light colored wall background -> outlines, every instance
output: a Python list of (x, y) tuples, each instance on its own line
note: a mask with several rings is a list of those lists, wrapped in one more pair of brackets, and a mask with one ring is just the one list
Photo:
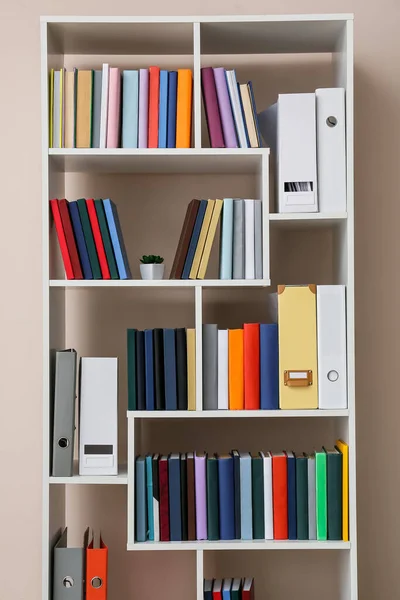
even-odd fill
[(396, 0), (369, 1), (361, 0), (286, 0), (206, 0), (139, 3), (117, 0), (113, 2), (72, 0), (3, 0), (0, 5), (0, 53), (2, 57), (0, 155), (1, 204), (0, 235), (0, 272), (2, 276), (0, 290), (0, 437), (1, 475), (0, 512), (0, 598), (10, 600), (40, 600), (41, 490), (41, 324), (40, 106), (40, 68), (39, 15), (44, 14), (194, 14), (316, 12), (355, 12), (356, 168), (356, 253), (358, 486), (360, 599), (367, 600), (398, 597), (398, 546), (399, 532), (398, 509), (400, 486), (398, 471), (398, 433), (400, 413), (398, 394), (399, 323), (398, 319), (399, 287), (397, 282), (399, 258), (398, 220), (400, 216), (399, 188), (400, 124), (400, 40), (399, 36), (400, 6)]

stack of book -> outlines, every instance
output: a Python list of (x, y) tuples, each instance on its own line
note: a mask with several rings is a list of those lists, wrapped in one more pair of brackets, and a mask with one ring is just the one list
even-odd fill
[(69, 202), (65, 199), (51, 199), (50, 205), (54, 221), (67, 279), (132, 279), (116, 205), (109, 199), (101, 200), (85, 199)]
[(195, 453), (139, 456), (136, 460), (136, 541), (229, 540), (261, 540), (265, 539), (286, 540), (348, 540), (348, 446), (339, 439), (332, 450), (323, 449), (311, 454), (287, 452), (278, 453), (262, 452), (254, 454), (234, 450), (228, 455), (211, 455)]
[(203, 324), (203, 410), (227, 409), (238, 410), (279, 409), (279, 371), (278, 328), (276, 324), (266, 324), (251, 323), (243, 325), (243, 329), (218, 329), (217, 324)]
[(202, 92), (211, 147), (216, 148), (257, 148), (262, 146), (262, 141), (259, 129), (257, 113), (253, 91), (252, 82), (241, 84), (237, 82), (235, 70), (226, 70), (221, 67), (217, 68), (207, 67), (201, 69)]
[(158, 329), (141, 331), (134, 329), (127, 329), (127, 362), (128, 384), (128, 410), (196, 410), (195, 373), (195, 329)]
[(204, 600), (254, 600), (254, 578), (226, 578), (224, 579), (205, 579), (203, 588), (204, 592), (203, 596)]
[(50, 70), (49, 148), (189, 148), (191, 144), (192, 102), (192, 71), (188, 69), (179, 69), (175, 71), (161, 70), (158, 66), (137, 70), (124, 70), (104, 64), (101, 70)]
[(260, 200), (248, 199), (201, 200), (195, 199), (190, 202), (188, 206), (170, 275), (170, 279), (204, 279), (206, 274), (212, 247), (221, 213), (220, 260), (219, 279), (262, 279), (263, 270), (262, 251), (262, 205)]

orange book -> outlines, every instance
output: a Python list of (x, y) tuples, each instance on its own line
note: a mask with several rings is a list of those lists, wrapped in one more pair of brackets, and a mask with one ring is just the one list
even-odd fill
[(244, 404), (245, 410), (256, 410), (260, 409), (260, 329), (259, 324), (255, 323), (244, 324), (244, 334), (243, 332), (244, 344)]
[(160, 68), (156, 66), (149, 67), (149, 101), (148, 124), (148, 148), (157, 148), (158, 146), (159, 109), (159, 92)]
[(234, 410), (244, 410), (244, 376), (243, 353), (243, 329), (237, 329), (235, 330), (228, 330), (228, 335), (229, 387), (229, 409)]
[(176, 148), (191, 148), (191, 132), (192, 110), (192, 89), (193, 85), (192, 78), (192, 71), (189, 69), (178, 69), (177, 100), (177, 111), (176, 134)]
[(86, 552), (86, 600), (107, 600), (107, 581), (108, 559), (108, 548), (104, 543), (100, 534), (99, 544), (96, 544), (96, 548), (93, 538), (89, 543)]

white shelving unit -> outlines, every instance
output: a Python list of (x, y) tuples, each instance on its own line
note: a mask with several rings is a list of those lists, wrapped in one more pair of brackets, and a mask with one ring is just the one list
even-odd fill
[[(109, 549), (109, 600), (158, 596), (161, 584), (164, 599), (203, 599), (203, 577), (255, 575), (257, 596), (280, 600), (295, 596), (299, 600), (357, 600), (357, 553), (355, 445), (353, 118), (353, 17), (349, 15), (224, 16), (220, 17), (43, 17), (41, 23), (43, 190), (43, 324), (43, 600), (51, 600), (51, 549), (60, 529), (67, 524), (73, 541), (79, 542), (86, 525), (101, 528)], [(288, 447), (300, 450), (333, 443), (340, 436), (350, 445), (350, 542), (289, 541), (134, 543), (134, 457), (139, 453), (202, 449), (224, 452), (235, 446), (253, 450)], [(202, 412), (202, 323), (259, 320), (265, 309), (265, 294), (278, 283), (296, 284), (313, 282), (347, 285), (348, 410)], [(347, 153), (347, 213), (330, 214), (275, 214), (269, 191), (269, 149), (209, 149), (201, 100), (200, 67), (210, 65), (236, 66), (240, 80), (253, 79), (259, 110), (274, 102), (279, 92), (312, 91), (318, 87), (340, 86), (346, 89)], [(185, 207), (192, 197), (260, 197), (263, 203), (263, 280), (218, 281), (215, 257), (211, 259), (210, 278), (203, 281), (143, 281), (138, 278), (127, 281), (66, 281), (54, 232), (50, 230), (48, 198), (102, 197), (103, 191), (117, 201), (132, 268), (135, 256), (148, 252), (147, 243), (164, 245), (167, 265), (171, 264)], [(48, 149), (48, 75), (50, 68), (99, 68), (103, 61), (126, 69), (158, 64), (165, 68), (189, 67), (193, 69), (193, 149)], [(118, 356), (120, 368), (119, 454), (127, 463), (116, 477), (50, 477), (50, 350), (73, 346), (80, 355)], [(196, 412), (129, 412), (126, 426), (126, 328), (162, 327), (167, 325), (196, 327)], [(163, 572), (163, 580), (151, 576), (156, 568)], [(179, 217), (171, 221), (169, 215), (179, 207)]]

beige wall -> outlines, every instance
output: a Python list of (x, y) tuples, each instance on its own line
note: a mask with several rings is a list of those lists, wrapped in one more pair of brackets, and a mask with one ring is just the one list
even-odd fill
[(398, 472), (398, 437), (400, 410), (398, 399), (398, 366), (395, 361), (399, 354), (398, 291), (397, 277), (399, 252), (397, 220), (400, 216), (399, 189), (400, 123), (399, 29), (400, 6), (396, 0), (367, 1), (265, 0), (208, 0), (137, 3), (117, 0), (113, 2), (72, 0), (2, 0), (0, 7), (0, 54), (2, 58), (0, 151), (1, 197), (0, 271), (2, 275), (0, 310), (0, 375), (1, 425), (0, 448), (3, 459), (0, 503), (0, 598), (6, 600), (39, 600), (41, 571), (41, 324), (40, 105), (40, 68), (39, 15), (47, 14), (156, 14), (189, 12), (193, 14), (308, 12), (355, 12), (356, 156), (357, 389), (360, 599), (398, 598), (398, 510), (400, 487)]

